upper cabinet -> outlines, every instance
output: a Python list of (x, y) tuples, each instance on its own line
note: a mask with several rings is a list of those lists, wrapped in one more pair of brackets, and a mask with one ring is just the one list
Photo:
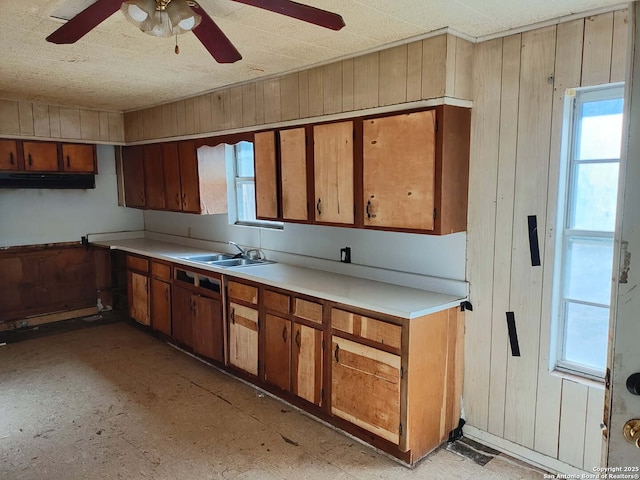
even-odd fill
[(194, 141), (186, 141), (126, 147), (123, 148), (123, 170), (126, 205), (130, 207), (204, 214), (225, 213), (227, 209), (226, 176), (224, 145), (213, 147), (202, 146), (198, 150)]
[(428, 110), (405, 112), (256, 134), (255, 153), (256, 177), (256, 207), (262, 218), (277, 219), (285, 221), (434, 234), (448, 234), (466, 230), (469, 161), (470, 109), (443, 105)]
[(317, 223), (354, 224), (354, 153), (353, 149), (354, 131), (353, 121), (342, 122), (317, 125), (313, 127), (314, 149), (315, 219)]
[(0, 171), (7, 171), (66, 173), (83, 173), (92, 174), (97, 173), (97, 167), (96, 146), (89, 144), (78, 144), (38, 141), (27, 141), (3, 139), (0, 142)]
[(364, 120), (363, 125), (363, 191), (364, 225), (368, 227), (381, 227), (426, 230), (434, 230), (435, 176), (436, 114), (434, 110)]

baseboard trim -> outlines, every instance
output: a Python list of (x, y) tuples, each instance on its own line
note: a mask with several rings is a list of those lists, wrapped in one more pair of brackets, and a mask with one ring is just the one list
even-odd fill
[(573, 466), (556, 459), (532, 450), (495, 435), (489, 433), (467, 424), (463, 428), (463, 432), (464, 436), (493, 448), (532, 465), (555, 474), (578, 475), (574, 478), (587, 478), (582, 476), (592, 472), (586, 472)]
[(62, 312), (58, 312), (42, 315), (28, 317), (3, 323), (0, 323), (0, 332), (5, 331), (9, 331), (51, 323), (76, 318), (92, 315), (98, 313), (98, 306)]

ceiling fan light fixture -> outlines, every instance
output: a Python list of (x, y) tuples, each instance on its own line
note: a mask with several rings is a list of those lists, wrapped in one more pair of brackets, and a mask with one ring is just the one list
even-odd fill
[(166, 11), (169, 16), (173, 30), (173, 34), (176, 35), (186, 33), (197, 27), (200, 23), (202, 18), (191, 9), (186, 0), (173, 0), (166, 6)]
[(151, 15), (156, 11), (156, 4), (155, 0), (131, 0), (123, 2), (120, 8), (127, 20), (140, 28), (142, 23), (148, 20)]

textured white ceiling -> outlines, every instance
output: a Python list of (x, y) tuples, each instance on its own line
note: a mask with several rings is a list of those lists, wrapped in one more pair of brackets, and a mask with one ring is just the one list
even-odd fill
[(143, 34), (117, 12), (73, 45), (57, 45), (46, 42), (45, 38), (63, 23), (50, 17), (65, 6), (73, 12), (92, 0), (0, 0), (0, 98), (16, 99), (109, 110), (124, 111), (165, 102), (260, 77), (298, 69), (364, 51), (447, 27), (476, 38), (572, 14), (620, 4), (620, 0), (309, 0), (301, 2), (341, 14), (347, 26), (337, 32), (228, 0), (199, 0), (200, 4), (226, 34), (244, 58), (234, 64), (217, 64), (192, 33), (177, 37), (181, 54), (174, 55), (175, 38), (162, 39)]

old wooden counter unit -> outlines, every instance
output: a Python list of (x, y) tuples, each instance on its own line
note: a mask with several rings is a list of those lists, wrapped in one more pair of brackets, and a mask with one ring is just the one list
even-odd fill
[[(264, 389), (409, 464), (413, 464), (447, 439), (450, 431), (458, 425), (462, 390), (464, 315), (459, 306), (465, 298), (280, 263), (254, 265), (231, 269), (191, 261), (180, 258), (209, 252), (201, 249), (144, 238), (122, 240), (94, 241), (95, 245), (123, 251), (129, 256), (147, 258), (151, 264), (170, 265), (174, 295), (181, 283), (178, 272), (188, 272), (199, 278), (220, 279), (220, 292), (203, 295), (221, 299), (221, 312), (206, 311), (207, 318), (223, 323), (212, 327), (223, 331), (224, 357), (204, 355), (181, 340), (185, 326), (180, 327), (180, 335), (167, 335), (166, 318), (156, 331), (208, 359), (227, 371)], [(198, 318), (196, 301), (187, 306), (193, 313), (173, 309), (174, 321), (184, 322), (184, 316)], [(201, 320), (192, 322), (194, 339), (199, 335), (198, 329), (207, 324)], [(193, 295), (198, 295), (198, 288), (192, 288)], [(149, 287), (147, 295), (154, 295)]]

